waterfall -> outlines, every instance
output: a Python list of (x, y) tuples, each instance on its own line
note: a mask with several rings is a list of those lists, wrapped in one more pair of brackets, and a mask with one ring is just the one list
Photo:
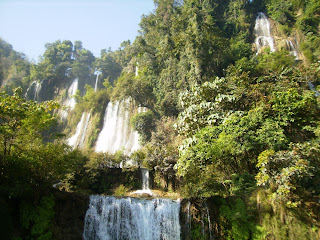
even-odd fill
[(33, 81), (28, 88), (25, 94), (25, 98), (27, 99), (27, 98), (34, 101), (38, 101), (39, 99), (39, 95), (43, 81), (43, 79), (40, 83), (36, 81)]
[(134, 195), (139, 197), (144, 195), (155, 196), (150, 188), (150, 183), (149, 170), (145, 168), (140, 168), (142, 177), (142, 188), (141, 190), (137, 190), (133, 192), (130, 193), (131, 196)]
[[(67, 140), (68, 144), (74, 148), (78, 148), (77, 147), (81, 148), (83, 147), (87, 129), (91, 115), (90, 113), (88, 114), (86, 114), (84, 111), (81, 118), (81, 119), (77, 125), (76, 131), (74, 135)], [(85, 115), (88, 115), (86, 117), (85, 119)]]
[(211, 222), (209, 209), (206, 203), (205, 202), (205, 206), (207, 215), (208, 222), (209, 234), (209, 240), (213, 239), (212, 238), (212, 227)]
[(298, 52), (296, 48), (291, 40), (286, 40), (287, 48), (289, 52), (291, 55), (295, 56), (295, 59), (298, 60), (299, 60)]
[(100, 71), (96, 71), (95, 73), (97, 77), (96, 78), (94, 91), (96, 92), (97, 90), (97, 88), (99, 76), (101, 73)]
[(73, 110), (76, 104), (76, 100), (71, 96), (75, 95), (78, 88), (78, 78), (74, 79), (74, 80), (72, 84), (68, 90), (68, 102), (67, 106), (71, 107), (70, 108), (70, 110)]
[(187, 222), (187, 228), (188, 232), (187, 232), (190, 236), (191, 234), (191, 204), (190, 200), (188, 200), (187, 209), (187, 218), (186, 216)]
[(89, 123), (91, 115), (91, 113), (87, 114), (87, 116), (83, 130), (81, 135), (79, 145), (77, 145), (81, 148), (83, 148), (86, 135), (87, 130)]
[(149, 170), (144, 168), (141, 168), (142, 176), (142, 190), (150, 190), (149, 184), (150, 180), (149, 175)]
[(118, 199), (114, 197), (100, 196), (90, 196), (90, 203), (85, 218), (83, 237), (84, 240), (158, 240), (180, 240), (180, 225), (179, 221), (180, 201), (175, 201), (167, 199), (154, 199), (150, 200), (130, 198), (124, 198)]
[(33, 81), (27, 89), (25, 95), (26, 100), (30, 94), (30, 92), (33, 87), (34, 84), (35, 86), (36, 82), (37, 81)]
[(78, 89), (78, 78), (75, 78), (68, 90), (68, 97), (64, 104), (64, 106), (68, 109), (66, 110), (62, 110), (61, 115), (63, 119), (66, 119), (68, 115), (68, 112), (74, 109), (76, 104), (76, 101), (72, 96), (76, 94), (76, 92)]
[(255, 23), (254, 32), (256, 36), (255, 42), (257, 47), (257, 54), (260, 52), (261, 48), (265, 46), (269, 46), (270, 47), (270, 51), (273, 52), (275, 51), (273, 38), (272, 37), (270, 31), (270, 24), (265, 14), (261, 12), (259, 12)]
[(123, 101), (109, 102), (106, 109), (105, 114), (103, 127), (98, 137), (95, 148), (95, 152), (107, 152), (114, 153), (119, 150), (124, 149), (125, 154), (129, 154), (138, 149), (139, 148), (138, 135), (130, 126), (130, 111), (131, 101), (132, 100), (128, 99)]

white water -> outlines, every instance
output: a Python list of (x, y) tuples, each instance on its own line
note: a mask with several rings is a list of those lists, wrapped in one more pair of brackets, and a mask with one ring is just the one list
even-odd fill
[(106, 109), (104, 120), (103, 128), (98, 137), (95, 148), (95, 152), (107, 152), (114, 153), (119, 150), (123, 149), (124, 153), (128, 155), (139, 148), (139, 141), (138, 133), (134, 131), (130, 125), (130, 111), (132, 104), (130, 99), (123, 101), (109, 102)]
[(90, 196), (90, 203), (85, 218), (83, 237), (84, 240), (168, 240), (180, 240), (180, 225), (179, 220), (180, 202), (167, 199), (155, 199), (149, 200), (130, 198), (124, 198), (118, 199), (114, 197), (100, 196)]
[(255, 22), (254, 33), (256, 36), (255, 42), (257, 47), (257, 53), (258, 55), (262, 47), (268, 46), (270, 47), (270, 51), (273, 52), (275, 51), (274, 42), (270, 32), (270, 24), (265, 14), (261, 12), (259, 12)]
[(75, 95), (78, 88), (78, 78), (75, 78), (68, 90), (68, 97), (64, 104), (64, 105), (66, 108), (66, 110), (62, 110), (61, 114), (62, 118), (66, 119), (68, 115), (69, 111), (73, 110), (75, 108), (76, 102), (76, 100), (71, 96)]
[(75, 95), (78, 88), (78, 78), (75, 78), (73, 82), (68, 91), (68, 99), (69, 97), (68, 101), (67, 106), (70, 107), (70, 110), (73, 110), (76, 104), (76, 100), (71, 96)]
[[(29, 98), (28, 97), (31, 93), (32, 99), (30, 100), (37, 101), (38, 101), (39, 97), (39, 95), (43, 81), (40, 82), (40, 83), (36, 81), (33, 81), (28, 88), (25, 94), (25, 98)], [(31, 92), (33, 89), (33, 93)]]
[[(90, 113), (88, 114), (87, 114), (84, 111), (81, 118), (81, 119), (77, 125), (76, 131), (74, 135), (67, 140), (68, 144), (74, 148), (81, 148), (83, 147), (87, 129), (91, 115)], [(86, 118), (85, 115), (87, 115)]]
[(187, 221), (188, 231), (187, 233), (191, 235), (191, 203), (188, 199), (187, 210)]
[(297, 60), (299, 60), (299, 57), (298, 52), (296, 48), (291, 40), (286, 40), (287, 46), (287, 48), (290, 54), (296, 57), (294, 58)]
[(153, 196), (154, 195), (151, 189), (150, 188), (150, 181), (149, 170), (145, 168), (140, 168), (142, 176), (142, 190), (137, 190), (131, 193), (130, 195), (140, 195), (147, 194), (151, 196)]
[(148, 190), (150, 189), (149, 185), (150, 179), (149, 174), (149, 170), (144, 168), (141, 168), (142, 174), (142, 189), (144, 190)]
[(100, 71), (96, 71), (95, 73), (97, 77), (96, 78), (94, 91), (96, 92), (97, 91), (97, 87), (99, 78), (99, 75), (102, 73)]
[(211, 222), (209, 209), (206, 203), (205, 202), (205, 206), (207, 215), (208, 222), (209, 234), (209, 240), (212, 240), (212, 227)]

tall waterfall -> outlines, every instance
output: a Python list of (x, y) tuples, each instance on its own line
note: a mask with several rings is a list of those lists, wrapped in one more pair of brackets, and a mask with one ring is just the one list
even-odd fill
[(208, 222), (209, 236), (209, 240), (212, 240), (212, 227), (211, 223), (210, 212), (208, 207), (206, 203), (205, 202), (205, 206), (207, 217)]
[(68, 99), (67, 106), (70, 107), (71, 110), (73, 110), (76, 104), (76, 100), (71, 96), (75, 95), (78, 88), (78, 81), (79, 79), (78, 78), (74, 79), (74, 80), (72, 84), (68, 90)]
[(138, 76), (138, 69), (139, 63), (137, 61), (135, 69), (135, 76)]
[(144, 168), (141, 168), (142, 174), (142, 190), (148, 190), (150, 189), (150, 185), (149, 182), (150, 184), (149, 170)]
[(77, 125), (76, 131), (74, 135), (68, 139), (68, 144), (73, 147), (76, 148), (82, 148), (84, 144), (85, 137), (91, 115), (90, 113), (86, 114), (88, 113), (83, 112), (80, 122)]
[(68, 97), (64, 104), (64, 105), (67, 109), (62, 111), (61, 115), (63, 119), (67, 118), (68, 114), (68, 112), (74, 109), (76, 104), (76, 100), (71, 96), (75, 95), (78, 88), (78, 78), (75, 78), (68, 90)]
[(274, 41), (271, 35), (270, 30), (270, 24), (265, 14), (261, 12), (259, 12), (255, 22), (254, 33), (256, 36), (255, 42), (257, 47), (257, 54), (259, 53), (261, 48), (265, 46), (269, 46), (272, 53), (273, 52), (275, 51), (274, 45)]
[(96, 71), (95, 73), (97, 77), (96, 78), (94, 91), (95, 91), (96, 93), (98, 84), (99, 76), (101, 73), (100, 71)]
[(149, 200), (130, 198), (124, 198), (118, 199), (114, 197), (100, 196), (90, 196), (90, 203), (85, 218), (85, 223), (83, 237), (84, 240), (164, 240), (180, 240), (180, 225), (179, 220), (180, 202), (167, 199), (155, 199)]
[(139, 137), (137, 132), (133, 131), (130, 125), (130, 111), (131, 101), (132, 100), (128, 99), (123, 101), (109, 102), (106, 109), (104, 120), (104, 124), (102, 130), (99, 135), (96, 143), (95, 150), (97, 152), (107, 152), (114, 153), (119, 150), (124, 149), (125, 154), (129, 154), (139, 148)]

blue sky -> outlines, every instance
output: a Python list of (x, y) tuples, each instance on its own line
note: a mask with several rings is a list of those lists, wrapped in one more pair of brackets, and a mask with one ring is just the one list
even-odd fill
[(140, 20), (143, 14), (147, 15), (154, 10), (154, 5), (153, 0), (0, 0), (0, 37), (12, 45), (15, 50), (26, 54), (30, 60), (37, 61), (39, 56), (43, 54), (45, 50), (44, 44), (60, 40), (82, 41), (83, 47), (93, 52), (96, 57), (100, 57), (100, 49), (107, 49), (110, 47), (114, 50), (118, 49), (121, 43), (126, 40), (133, 41), (138, 34)]

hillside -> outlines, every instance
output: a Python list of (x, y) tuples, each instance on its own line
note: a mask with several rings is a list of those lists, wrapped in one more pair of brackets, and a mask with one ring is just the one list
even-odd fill
[[(218, 214), (215, 220), (209, 220), (209, 228), (218, 239), (320, 239), (319, 209), (320, 191), (320, 102), (319, 94), (320, 74), (320, 2), (316, 0), (213, 0), (156, 0), (154, 13), (142, 17), (140, 34), (133, 43), (125, 40), (117, 51), (103, 49), (97, 58), (78, 41), (60, 40), (48, 44), (39, 64), (29, 63), (23, 54), (13, 50), (10, 44), (0, 40), (0, 88), (8, 92), (0, 94), (1, 182), (1, 194), (4, 200), (9, 196), (21, 201), (35, 189), (46, 189), (56, 183), (61, 191), (91, 194), (127, 192), (136, 188), (138, 180), (128, 174), (118, 183), (107, 177), (113, 167), (127, 166), (133, 173), (138, 166), (147, 168), (153, 173), (153, 189), (177, 193), (181, 198), (207, 202), (211, 211)], [(192, 239), (199, 239), (202, 205), (194, 204)], [(109, 134), (108, 147), (99, 145), (103, 134)], [(31, 230), (16, 227), (18, 232), (32, 237)], [(107, 123), (122, 131), (103, 130)]]

